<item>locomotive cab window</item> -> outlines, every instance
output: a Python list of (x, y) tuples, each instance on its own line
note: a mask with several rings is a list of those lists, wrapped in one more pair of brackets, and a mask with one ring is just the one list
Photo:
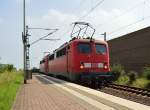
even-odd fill
[(95, 44), (96, 52), (97, 54), (101, 54), (105, 55), (106, 53), (106, 46), (102, 44)]
[(91, 53), (91, 45), (88, 43), (79, 43), (77, 47), (80, 53), (87, 53), (85, 54)]

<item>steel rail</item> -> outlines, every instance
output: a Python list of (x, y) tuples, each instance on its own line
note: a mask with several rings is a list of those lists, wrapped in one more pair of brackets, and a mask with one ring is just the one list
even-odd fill
[(150, 89), (146, 89), (134, 87), (127, 86), (123, 85), (114, 84), (110, 84), (106, 87), (115, 89), (128, 92), (133, 93), (134, 93), (144, 96), (150, 97)]

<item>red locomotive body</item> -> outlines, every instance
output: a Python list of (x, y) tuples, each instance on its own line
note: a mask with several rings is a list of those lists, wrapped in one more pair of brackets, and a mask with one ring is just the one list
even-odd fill
[[(74, 25), (73, 29), (71, 33), (71, 38), (73, 38), (70, 42), (66, 43), (56, 50), (50, 55), (47, 55), (44, 59), (44, 72), (51, 74), (55, 76), (62, 76), (72, 81), (79, 82), (77, 81), (90, 82), (94, 82), (93, 84), (98, 81), (101, 84), (106, 81), (110, 81), (112, 77), (111, 72), (110, 74), (109, 57), (109, 51), (107, 42), (103, 41), (97, 40), (92, 39), (93, 34), (94, 36), (95, 30), (89, 23), (81, 22), (75, 22)], [(41, 69), (43, 69), (43, 64), (41, 64)]]
[(40, 61), (40, 65), (39, 69), (40, 67), (40, 72), (43, 73), (44, 73), (44, 61), (45, 63), (44, 59)]
[(40, 72), (43, 73), (48, 73), (48, 65), (49, 55), (47, 55), (42, 59), (44, 60), (40, 61)]
[[(47, 74), (52, 74), (55, 76), (62, 76), (67, 78), (72, 81), (90, 81), (94, 79), (95, 80), (96, 79), (100, 81), (109, 80), (110, 80), (111, 77), (109, 63), (109, 52), (108, 45), (106, 42), (98, 40), (84, 39), (75, 39), (73, 40), (72, 40), (68, 43), (66, 43), (56, 50), (55, 49), (54, 53), (45, 57), (44, 68), (44, 72), (49, 73)], [(40, 65), (41, 69), (43, 68), (43, 64)]]

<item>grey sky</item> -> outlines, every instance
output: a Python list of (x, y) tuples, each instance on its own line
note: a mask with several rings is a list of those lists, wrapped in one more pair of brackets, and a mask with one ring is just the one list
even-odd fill
[[(32, 46), (30, 50), (31, 56), (31, 63), (32, 67), (34, 66), (38, 66), (39, 61), (43, 56), (43, 52), (48, 51), (52, 52), (53, 50), (57, 48), (62, 44), (70, 39), (69, 34), (64, 32), (70, 32), (71, 28), (70, 24), (78, 19), (84, 15), (101, 0), (27, 0), (27, 23), (29, 27), (58, 28), (61, 30), (56, 33), (50, 37), (55, 38), (61, 38), (61, 40), (56, 42), (42, 41)], [(97, 30), (97, 31), (94, 37), (98, 39), (102, 39), (101, 33), (106, 32), (108, 33), (108, 40), (130, 32), (146, 27), (150, 25), (150, 19), (146, 19), (134, 25), (132, 25), (126, 28), (118, 29), (120, 28), (133, 23), (137, 21), (145, 18), (150, 15), (150, 0), (104, 0), (104, 2), (95, 9), (95, 10), (81, 21), (86, 21), (91, 23)], [(22, 0), (1, 0), (0, 3), (0, 56), (1, 58), (0, 63), (10, 63), (14, 64), (18, 68), (22, 68), (22, 41), (21, 37), (22, 27)], [(44, 31), (30, 31), (31, 35), (32, 35), (30, 39), (31, 42), (48, 33)]]

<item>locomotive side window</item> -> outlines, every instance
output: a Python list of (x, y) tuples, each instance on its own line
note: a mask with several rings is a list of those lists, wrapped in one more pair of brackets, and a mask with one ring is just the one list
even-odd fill
[(91, 45), (88, 43), (79, 43), (78, 45), (78, 49), (80, 53), (91, 53)]
[(66, 48), (64, 48), (58, 51), (56, 56), (57, 58), (62, 56), (65, 55), (66, 55)]
[(68, 51), (70, 48), (69, 44), (67, 47)]
[(53, 54), (49, 56), (49, 60), (53, 60), (54, 58), (54, 54)]
[(102, 44), (95, 44), (96, 50), (97, 55), (98, 54), (102, 54), (105, 55), (106, 53), (106, 46)]

